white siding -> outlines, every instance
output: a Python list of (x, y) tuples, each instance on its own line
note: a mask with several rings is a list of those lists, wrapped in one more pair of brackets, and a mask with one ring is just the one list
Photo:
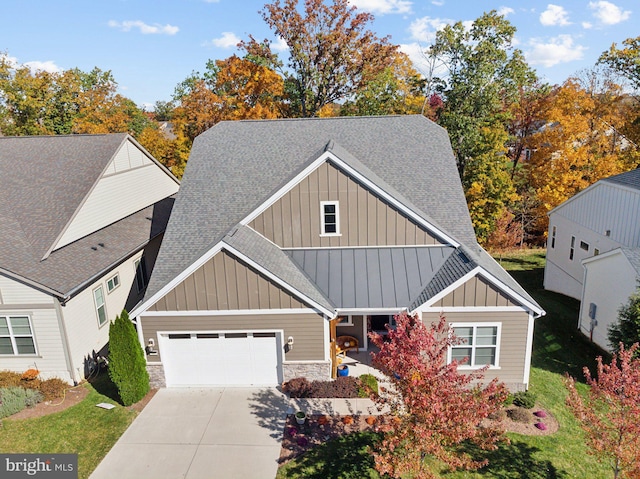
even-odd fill
[[(607, 330), (609, 325), (617, 320), (618, 310), (629, 298), (636, 288), (637, 274), (624, 255), (620, 251), (598, 260), (589, 261), (585, 265), (586, 272), (584, 288), (584, 295), (580, 310), (580, 330), (584, 334), (605, 350), (610, 350), (607, 338)], [(594, 328), (591, 337), (591, 321), (589, 313), (591, 303), (596, 304), (596, 316), (597, 324)]]
[[(561, 293), (579, 300), (581, 299), (584, 270), (580, 261), (594, 256), (595, 249), (598, 249), (600, 254), (610, 251), (620, 246), (619, 243), (601, 233), (568, 218), (563, 215), (566, 211), (564, 207), (550, 213), (549, 226), (544, 284), (545, 289)], [(575, 236), (574, 257), (570, 260), (571, 236)], [(555, 246), (552, 248), (552, 232), (554, 225), (556, 229)], [(581, 242), (585, 242), (590, 246), (587, 252), (580, 247)], [(587, 196), (583, 194), (582, 198), (576, 198), (575, 204)]]
[(607, 230), (611, 231), (610, 239), (625, 246), (632, 247), (640, 247), (640, 191), (606, 182), (600, 182), (555, 210), (560, 215), (604, 237)]
[(67, 367), (57, 313), (56, 312), (54, 298), (35, 289), (6, 277), (0, 275), (0, 295), (2, 302), (0, 309), (0, 314), (13, 315), (26, 315), (30, 317), (35, 341), (37, 354), (20, 356), (0, 356), (0, 370), (7, 370), (22, 372), (30, 368), (36, 368), (40, 371), (43, 378), (58, 377), (71, 383), (71, 377)]
[(145, 156), (133, 145), (127, 142), (114, 158), (105, 175), (101, 178), (57, 244), (54, 249), (59, 248), (113, 223), (177, 192), (178, 184), (154, 163)]
[[(64, 319), (69, 339), (70, 352), (76, 380), (83, 379), (86, 359), (94, 353), (98, 352), (108, 343), (109, 325), (124, 308), (130, 293), (136, 294), (134, 261), (141, 257), (140, 253), (127, 260), (77, 295), (71, 299), (63, 309)], [(101, 285), (103, 286), (108, 322), (100, 327), (98, 321), (93, 295), (93, 290)], [(120, 286), (108, 293), (106, 282), (117, 272), (120, 278)]]

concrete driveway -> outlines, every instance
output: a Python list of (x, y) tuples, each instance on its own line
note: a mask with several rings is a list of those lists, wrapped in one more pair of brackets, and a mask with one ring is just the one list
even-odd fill
[(274, 479), (276, 474), (287, 408), (286, 397), (276, 389), (266, 388), (168, 388), (160, 389), (95, 470), (89, 479), (230, 479), (234, 478), (253, 479)]

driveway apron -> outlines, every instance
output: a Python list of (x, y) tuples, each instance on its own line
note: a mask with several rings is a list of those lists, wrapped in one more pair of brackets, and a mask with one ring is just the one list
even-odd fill
[(89, 479), (235, 479), (272, 479), (276, 476), (287, 407), (285, 396), (274, 388), (166, 388), (159, 390), (95, 470)]

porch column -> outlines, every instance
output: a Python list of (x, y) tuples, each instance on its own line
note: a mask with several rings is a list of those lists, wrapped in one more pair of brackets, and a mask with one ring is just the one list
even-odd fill
[(337, 331), (336, 327), (338, 323), (342, 321), (345, 317), (337, 317), (337, 318), (330, 320), (330, 344), (331, 366), (331, 376), (334, 380), (337, 376), (337, 371), (338, 363), (336, 341), (337, 335)]

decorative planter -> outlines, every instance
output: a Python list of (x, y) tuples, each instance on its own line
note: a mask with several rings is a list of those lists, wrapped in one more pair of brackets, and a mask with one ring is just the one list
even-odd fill
[(305, 423), (307, 417), (305, 412), (303, 411), (299, 411), (295, 413), (295, 417), (296, 421), (299, 425), (301, 425)]
[(348, 376), (349, 374), (349, 367), (346, 365), (340, 365), (337, 370), (338, 376)]

